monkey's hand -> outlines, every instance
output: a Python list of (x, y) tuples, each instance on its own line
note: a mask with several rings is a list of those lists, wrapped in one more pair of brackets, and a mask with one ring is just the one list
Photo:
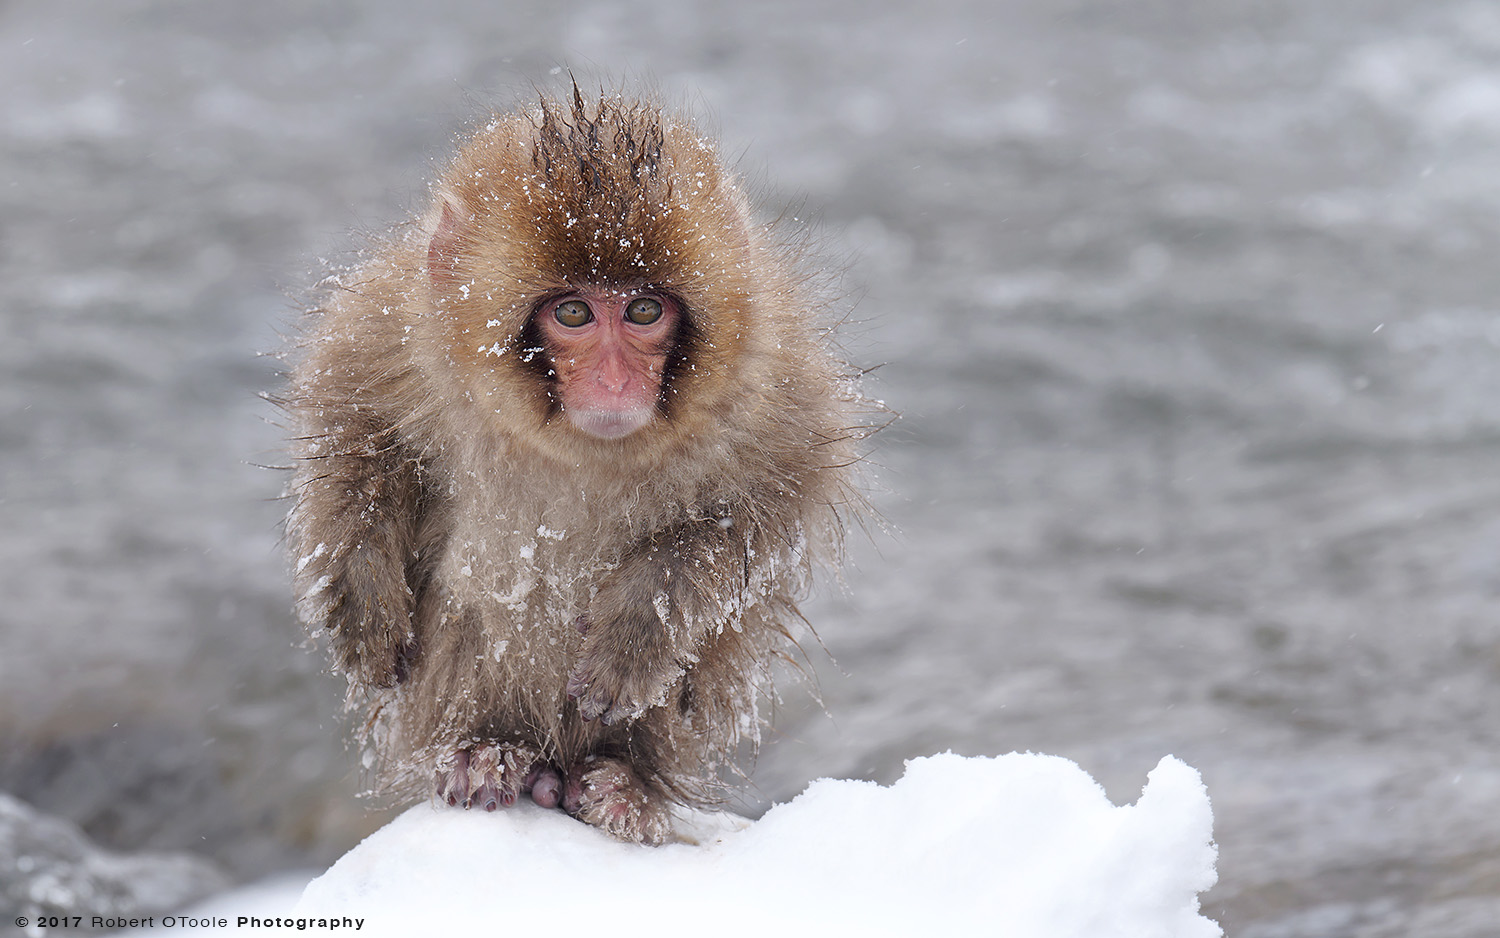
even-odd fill
[(578, 624), (586, 633), (579, 659), (567, 681), (567, 695), (576, 702), (584, 721), (599, 719), (607, 725), (638, 718), (652, 707), (664, 703), (670, 690), (683, 676), (685, 669), (672, 655), (667, 637), (667, 628), (651, 606), (623, 611), (601, 622), (596, 622), (589, 616), (581, 617)]
[(652, 707), (665, 704), (690, 667), (698, 661), (711, 634), (721, 630), (734, 603), (722, 595), (723, 584), (736, 582), (735, 573), (745, 569), (745, 535), (716, 516), (707, 516), (655, 534), (626, 554), (617, 568), (602, 581), (579, 625), (585, 634), (580, 656), (566, 684), (569, 698), (576, 700), (584, 720), (601, 719), (606, 725), (639, 717)]

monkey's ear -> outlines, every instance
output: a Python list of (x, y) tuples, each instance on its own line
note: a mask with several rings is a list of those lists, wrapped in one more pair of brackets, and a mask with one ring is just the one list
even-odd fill
[(457, 274), (457, 264), (463, 237), (458, 215), (449, 196), (440, 197), (441, 209), (439, 218), (428, 247), (427, 266), (430, 278), (435, 286), (448, 286)]

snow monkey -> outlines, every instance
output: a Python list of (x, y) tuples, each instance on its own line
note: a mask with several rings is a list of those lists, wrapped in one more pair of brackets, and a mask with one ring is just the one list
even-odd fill
[(772, 661), (795, 650), (791, 630), (815, 560), (837, 560), (843, 516), (858, 503), (850, 478), (867, 425), (852, 370), (830, 349), (826, 305), (798, 240), (754, 221), (745, 195), (710, 141), (654, 103), (605, 92), (588, 100), (574, 84), (571, 95), (495, 117), (462, 145), (423, 216), (334, 278), (325, 301), (310, 313), (284, 403), (294, 421), (296, 470), (289, 524), (301, 612), (350, 683), (350, 707), (364, 712), (362, 739), (375, 758), (377, 789), (403, 798), (433, 791), (446, 804), (495, 810), (526, 794), (626, 841), (659, 844), (670, 837), (673, 805), (711, 803), (724, 792), (723, 770), (758, 739), (757, 699), (767, 693)]

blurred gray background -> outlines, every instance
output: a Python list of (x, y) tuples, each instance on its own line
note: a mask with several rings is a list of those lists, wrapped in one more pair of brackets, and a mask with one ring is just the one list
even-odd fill
[(199, 864), (201, 890), (331, 860), (384, 817), (366, 813), (337, 708), (341, 685), (301, 643), (279, 541), (282, 432), (257, 394), (277, 387), (276, 352), (324, 265), (421, 205), (426, 181), (467, 122), (567, 79), (644, 75), (719, 133), (774, 211), (791, 202), (814, 210), (856, 302), (852, 355), (881, 368), (871, 389), (903, 417), (880, 441), (878, 506), (897, 533), (855, 537), (847, 592), (828, 588), (808, 610), (836, 664), (813, 649), (826, 712), (789, 687), (746, 800), (752, 812), (824, 775), (892, 780), (913, 755), (1037, 750), (1073, 758), (1125, 803), (1169, 752), (1201, 769), (1214, 802), (1221, 878), (1204, 907), (1238, 938), (1493, 934), (1500, 917), (1500, 458), (1500, 7), (1490, 2), (1143, 0), (639, 2), (48, 3), (0, 2), (0, 788), (35, 808), (13, 830), (68, 820), (106, 849)]

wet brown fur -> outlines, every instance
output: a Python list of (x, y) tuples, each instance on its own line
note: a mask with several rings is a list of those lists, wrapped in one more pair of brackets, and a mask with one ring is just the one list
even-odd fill
[[(768, 687), (771, 660), (791, 649), (789, 633), (814, 560), (835, 558), (858, 436), (857, 395), (846, 367), (827, 348), (825, 312), (798, 251), (753, 220), (747, 202), (711, 144), (654, 105), (607, 94), (586, 102), (575, 88), (571, 99), (497, 117), (468, 140), (435, 187), (436, 198), (423, 220), (347, 274), (310, 318), (286, 400), (298, 428), (295, 504), (288, 522), (303, 617), (327, 636), (335, 667), (350, 678), (350, 704), (365, 708), (365, 738), (378, 756), (380, 788), (404, 795), (430, 789), (432, 773), (454, 750), (485, 743), (515, 743), (564, 768), (601, 755), (627, 763), (653, 795), (692, 803), (713, 797), (715, 769), (758, 734), (757, 699)], [(585, 287), (656, 290), (678, 300), (685, 320), (668, 365), (657, 419), (622, 440), (602, 440), (580, 433), (560, 413), (531, 319), (542, 301)], [(613, 723), (580, 718), (580, 705), (615, 709)]]

